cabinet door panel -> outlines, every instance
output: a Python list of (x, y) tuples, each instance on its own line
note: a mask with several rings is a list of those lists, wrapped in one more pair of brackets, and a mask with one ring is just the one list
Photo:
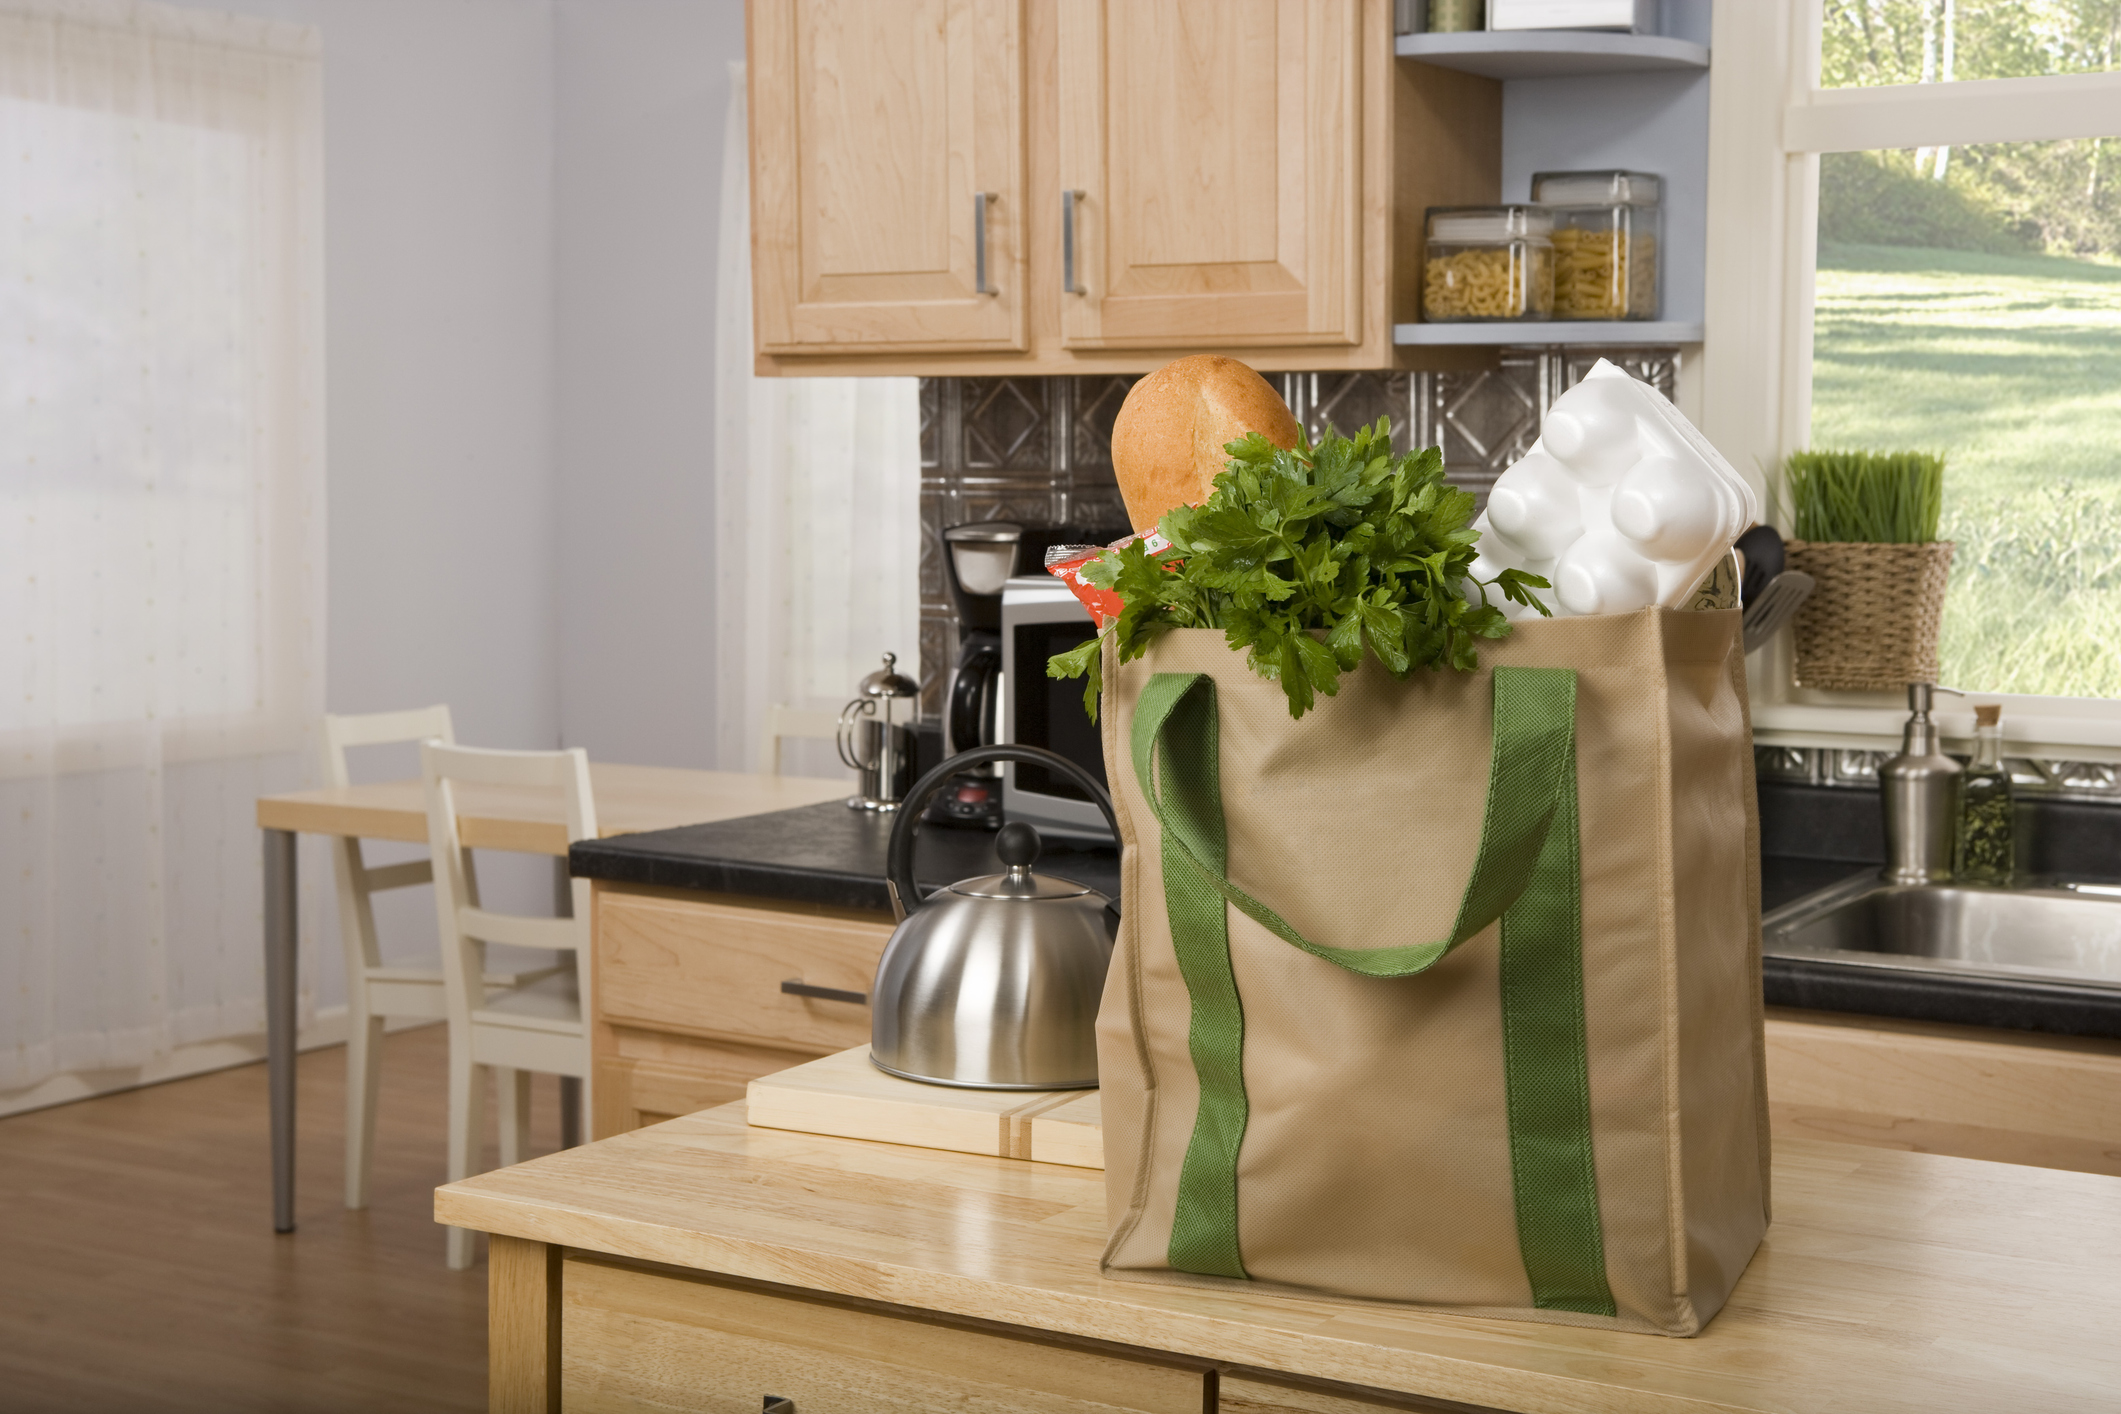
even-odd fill
[(767, 1394), (789, 1399), (799, 1414), (918, 1414), (945, 1409), (964, 1414), (1198, 1414), (1204, 1403), (1203, 1375), (1160, 1364), (746, 1290), (569, 1255), (563, 1271), (563, 1404), (568, 1411), (712, 1411), (716, 1414), (756, 1414)]
[(1358, 0), (1061, 0), (1059, 89), (1062, 187), (1084, 193), (1077, 209), (1078, 292), (1063, 295), (1063, 344), (1072, 347), (1352, 344), (1361, 341), (1361, 7)]
[[(759, 348), (767, 353), (1018, 350), (1025, 346), (1023, 247), (1021, 0), (753, 0), (750, 77), (755, 319)], [(984, 192), (986, 288), (978, 286), (975, 195)]]

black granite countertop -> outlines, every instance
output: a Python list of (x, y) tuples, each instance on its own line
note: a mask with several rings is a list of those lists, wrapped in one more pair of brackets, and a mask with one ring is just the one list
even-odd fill
[[(893, 817), (851, 810), (835, 801), (733, 820), (577, 842), (570, 851), (570, 871), (575, 876), (624, 883), (735, 894), (889, 912), (885, 858)], [(916, 840), (915, 876), (926, 889), (967, 878), (1000, 872), (989, 832), (923, 825)], [(1080, 848), (1049, 839), (1034, 870), (1082, 883), (1115, 899), (1120, 891), (1117, 848)]]
[[(889, 913), (884, 873), (891, 819), (830, 802), (765, 815), (576, 843), (569, 858), (573, 875), (615, 882), (821, 904)], [(1765, 999), (1772, 1005), (2075, 1035), (2121, 1037), (2121, 989), (1899, 971), (1812, 958), (1770, 957), (1764, 960)], [(1869, 843), (1876, 821), (1843, 809), (1859, 792), (1805, 792), (1802, 800), (1770, 802), (1763, 790), (1762, 907), (1771, 910), (1877, 866)], [(920, 830), (914, 872), (925, 889), (1000, 870), (987, 832), (928, 826)], [(1079, 848), (1051, 840), (1035, 868), (1119, 896), (1118, 852), (1111, 848)], [(1875, 816), (1875, 792), (1866, 807)]]

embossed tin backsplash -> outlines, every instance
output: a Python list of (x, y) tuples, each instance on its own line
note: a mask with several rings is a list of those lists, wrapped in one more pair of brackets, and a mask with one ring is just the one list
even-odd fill
[[(1127, 520), (1109, 460), (1110, 430), (1134, 376), (1090, 375), (1055, 377), (929, 378), (921, 379), (921, 662), (924, 716), (938, 713), (959, 637), (943, 574), (941, 530), (977, 520), (1011, 520), (1042, 525), (1124, 526)], [(1480, 497), (1537, 436), (1544, 410), (1604, 356), (1672, 396), (1678, 371), (1677, 349), (1506, 349), (1493, 370), (1433, 373), (1267, 373), (1294, 413), (1314, 438), (1331, 426), (1346, 432), (1389, 415), (1396, 447), (1440, 445), (1451, 480)]]
[[(1878, 789), (1878, 768), (1895, 753), (1890, 751), (1777, 745), (1755, 747), (1756, 773), (1760, 779), (1854, 789)], [(2107, 763), (2011, 757), (2005, 760), (2011, 771), (2014, 787), (2019, 793), (2058, 799), (2102, 803), (2121, 803), (2121, 767)]]

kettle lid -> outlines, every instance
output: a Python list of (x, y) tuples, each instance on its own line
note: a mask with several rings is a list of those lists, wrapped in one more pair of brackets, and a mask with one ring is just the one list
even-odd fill
[(1075, 898), (1094, 895), (1095, 891), (1072, 881), (1032, 873), (1030, 867), (1042, 851), (1042, 841), (1033, 827), (1020, 821), (1003, 825), (995, 840), (995, 852), (1007, 868), (1005, 873), (962, 880), (950, 886), (949, 892), (969, 897), (1036, 901)]

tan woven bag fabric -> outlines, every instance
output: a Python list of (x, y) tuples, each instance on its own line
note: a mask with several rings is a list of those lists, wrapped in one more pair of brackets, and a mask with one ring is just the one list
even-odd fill
[[(1437, 1307), (1461, 1312), (1690, 1336), (1717, 1313), (1768, 1224), (1768, 1150), (1760, 985), (1757, 820), (1738, 612), (1651, 611), (1520, 624), (1506, 641), (1482, 645), (1479, 672), (1419, 672), (1401, 684), (1370, 659), (1301, 721), (1213, 630), (1173, 630), (1133, 664), (1107, 662), (1103, 744), (1122, 836), (1125, 915), (1098, 1022), (1110, 1227), (1103, 1268), (1110, 1277)], [(1489, 812), (1491, 741), (1503, 725), (1498, 669), (1513, 682), (1573, 683), (1573, 795), (1570, 888), (1580, 875), (1580, 935), (1505, 913), (1413, 976), (1368, 976), (1288, 942), (1255, 917), (1276, 915), (1320, 951), (1398, 948), (1450, 938), (1477, 861), (1504, 826)], [(1231, 1023), (1198, 997), (1201, 877), (1174, 848), (1192, 826), (1165, 827), (1199, 744), (1166, 723), (1153, 767), (1161, 808), (1137, 776), (1135, 729), (1145, 698), (1167, 705), (1191, 678), (1211, 716), (1231, 886), (1270, 913), (1215, 903), (1241, 1018), (1241, 1064), (1216, 1071), (1212, 1043)], [(1535, 978), (1558, 974), (1504, 962), (1503, 932), (1524, 957), (1542, 937), (1580, 936), (1580, 1005)], [(1526, 1020), (1574, 1016), (1578, 1068), (1534, 1065)], [(1228, 1163), (1216, 1169), (1216, 1132), (1229, 1138)]]

